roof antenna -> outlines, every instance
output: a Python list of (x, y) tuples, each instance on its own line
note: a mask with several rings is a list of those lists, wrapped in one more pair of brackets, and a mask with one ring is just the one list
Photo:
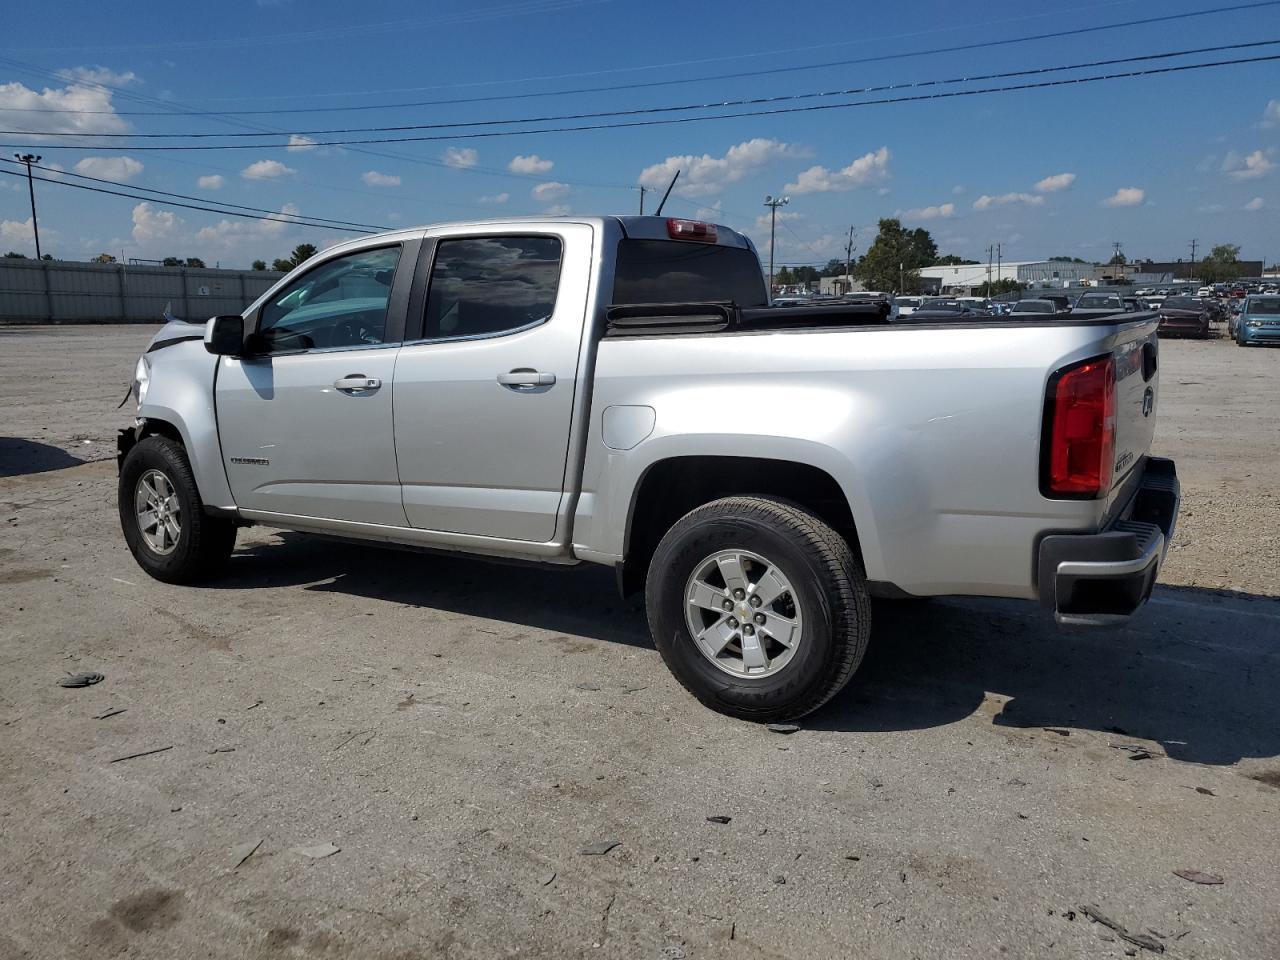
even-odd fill
[(675, 174), (653, 216), (660, 216), (666, 201), (670, 194), (672, 189), (677, 181), (681, 171), (678, 169)]

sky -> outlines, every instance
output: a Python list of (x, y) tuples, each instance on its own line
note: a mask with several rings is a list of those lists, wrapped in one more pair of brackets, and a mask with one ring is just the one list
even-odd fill
[[(36, 183), (42, 248), (60, 258), (192, 256), (233, 268), (286, 256), (298, 242), (325, 245), (354, 235), (290, 222), (297, 215), (390, 228), (488, 216), (622, 213), (651, 212), (676, 170), (682, 171), (664, 214), (713, 220), (748, 233), (768, 257), (768, 194), (790, 198), (778, 211), (775, 259), (792, 265), (841, 258), (851, 226), (857, 253), (867, 249), (883, 216), (930, 229), (942, 252), (982, 261), (997, 242), (1006, 261), (1068, 256), (1106, 260), (1118, 241), (1128, 257), (1176, 260), (1230, 241), (1248, 258), (1280, 258), (1280, 60), (1046, 88), (795, 112), (794, 108), (936, 94), (1280, 53), (1278, 45), (948, 85), (924, 83), (1280, 39), (1280, 4), (1132, 26), (1111, 25), (1238, 5), (1227, 0), (1013, 2), (864, 4), (589, 0), (363, 0), (225, 0), (217, 4), (130, 3), (127, 7), (72, 1), (25, 6), (0, 35), (0, 130), (0, 157), (37, 152), (54, 183)], [(0, 174), (0, 249), (33, 254), (26, 183)], [(258, 221), (69, 188), (71, 181), (125, 192), (148, 189), (279, 213)], [(774, 109), (794, 112), (657, 124), (652, 121)], [(410, 136), (437, 139), (344, 146), (312, 142)], [(392, 126), (420, 129), (365, 134), (323, 134), (309, 131)], [(772, 102), (683, 111), (657, 109), (768, 98)], [(644, 126), (553, 132), (545, 128), (645, 122)], [(629, 115), (532, 122), (532, 118), (643, 111)], [(252, 137), (142, 138), (141, 134), (238, 134)], [(892, 85), (894, 90), (819, 97), (809, 95)], [(248, 147), (171, 152), (143, 146)], [(74, 181), (57, 169), (122, 185)], [(1034, 40), (1035, 35), (1088, 29), (1087, 33)]]

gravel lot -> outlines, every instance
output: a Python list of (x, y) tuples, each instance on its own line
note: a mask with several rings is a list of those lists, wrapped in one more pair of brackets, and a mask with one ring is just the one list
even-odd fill
[[(150, 328), (0, 328), (0, 957), (490, 958), (495, 957), (1122, 957), (1147, 950), (1083, 915), (1087, 904), (1175, 958), (1280, 957), (1280, 376), (1280, 350), (1241, 349), (1226, 341), (1164, 343), (1158, 452), (1176, 457), (1186, 496), (1177, 537), (1153, 603), (1120, 631), (1061, 632), (1028, 604), (953, 600), (878, 606), (872, 653), (851, 688), (789, 737), (708, 713), (676, 686), (649, 643), (639, 604), (617, 601), (610, 571), (526, 569), (333, 544), (255, 528), (242, 534), (228, 580), (191, 590), (148, 581), (125, 551), (114, 511), (114, 432), (132, 413), (115, 409)], [(107, 680), (84, 690), (58, 688), (63, 673), (100, 670)], [(1190, 868), (1224, 879), (1206, 886), (1174, 874)], [(330, 844), (341, 851), (323, 858), (299, 851)], [(581, 852), (605, 840), (619, 844), (601, 856)]]

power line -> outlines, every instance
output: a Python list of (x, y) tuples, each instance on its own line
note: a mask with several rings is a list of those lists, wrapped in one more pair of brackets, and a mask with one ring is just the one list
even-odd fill
[[(466, 140), (672, 125), (761, 116), (768, 116), (927, 101), (1079, 85), (1099, 82), (1169, 74), (1280, 60), (1280, 54), (1247, 58), (1240, 58), (1021, 84), (829, 104), (785, 107), (701, 116), (627, 121), (623, 122), (540, 128), (401, 137), (370, 138), (351, 140), (314, 141), (308, 146), (356, 146), (372, 144)], [(286, 148), (289, 144), (250, 144), (180, 145), (42, 145), (43, 149), (111, 151), (176, 151), (265, 150)], [(1048, 72), (1052, 69), (1072, 69), (1072, 67), (1046, 68), (1038, 72)], [(22, 146), (6, 143), (5, 147)]]
[[(122, 116), (236, 116), (355, 111), (463, 104), (539, 98), (636, 89), (744, 78), (866, 64), (960, 52), (1089, 34), (1105, 31), (1244, 11), (1280, 5), (1280, 0), (1261, 0), (1255, 2), (1069, 29), (997, 40), (988, 40), (928, 49), (784, 67), (693, 77), (681, 77), (614, 85), (462, 98), (336, 107), (256, 109), (236, 111), (168, 110), (153, 112), (78, 111), (55, 108), (15, 108), (26, 112), (111, 113)], [(558, 75), (404, 89), (434, 89), (514, 83), (523, 83), (582, 76), (592, 76), (768, 55), (840, 45), (822, 44), (808, 47), (716, 58)], [(367, 93), (340, 92), (312, 96), (361, 96)], [(923, 31), (909, 36), (939, 31)]]
[[(293, 223), (301, 226), (367, 235), (371, 231), (322, 223), (305, 222), (294, 214), (278, 212), (271, 216), (266, 216), (204, 206), (189, 204), (147, 196), (69, 182), (58, 179), (36, 176), (31, 179), (66, 187), (150, 202), (160, 205), (216, 213), (221, 215), (261, 221)], [(0, 174), (18, 177), (25, 175), (15, 171), (0, 168)], [(375, 227), (376, 230), (390, 229), (385, 227)]]
[[(700, 103), (569, 114), (424, 124), (410, 124), (280, 131), (281, 136), (306, 137), (425, 130), (467, 129), (528, 123), (541, 123), (637, 116), (741, 106), (753, 106), (839, 96), (846, 96), (998, 80), (1152, 61), (1202, 54), (1275, 46), (1280, 40), (1269, 39), (1085, 62), (1061, 66), (1041, 67), (987, 74), (794, 94)], [(261, 136), (261, 131), (227, 133), (209, 132), (162, 133), (98, 133), (0, 130), (0, 135), (19, 135), (107, 139), (222, 139)]]
[[(130, 185), (128, 189), (186, 200), (201, 201), (219, 206), (280, 216), (280, 211), (237, 204), (204, 197), (188, 195), (139, 186)], [(33, 168), (55, 174), (59, 177), (68, 177), (115, 186), (120, 184), (116, 181), (56, 169), (33, 163)], [(316, 221), (313, 225), (328, 224), (356, 227), (370, 227), (374, 229), (385, 229), (377, 225), (298, 214), (289, 216), (308, 221)], [(0, 162), (17, 165), (17, 161), (0, 158)]]

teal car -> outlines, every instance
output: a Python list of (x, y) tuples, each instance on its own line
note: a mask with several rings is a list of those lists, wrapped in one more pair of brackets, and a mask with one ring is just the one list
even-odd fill
[(1241, 346), (1265, 343), (1280, 343), (1280, 295), (1251, 295), (1245, 301), (1239, 315), (1233, 321), (1236, 342)]

